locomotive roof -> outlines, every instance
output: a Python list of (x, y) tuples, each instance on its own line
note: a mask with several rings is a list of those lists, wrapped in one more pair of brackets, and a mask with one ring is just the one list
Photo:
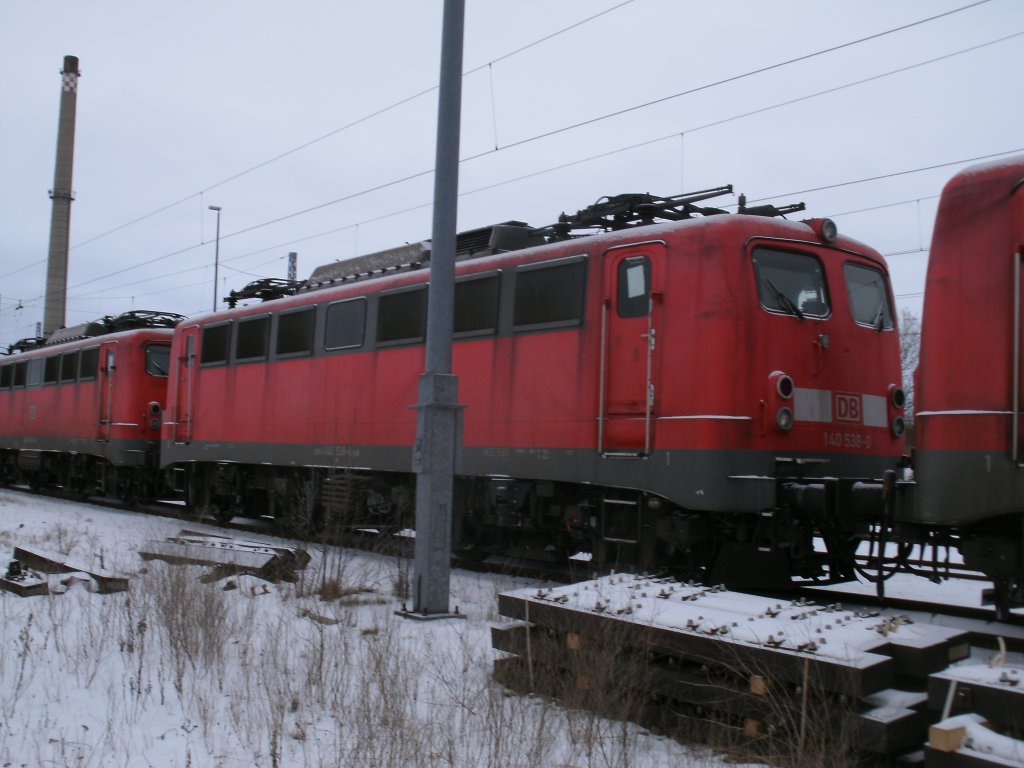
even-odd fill
[[(821, 219), (787, 220), (785, 216), (804, 209), (804, 204), (747, 206), (745, 196), (740, 194), (736, 213), (696, 203), (733, 191), (730, 185), (667, 198), (642, 193), (606, 197), (572, 215), (563, 213), (556, 224), (538, 228), (513, 220), (457, 234), (456, 259), (460, 266), (473, 262), (472, 273), (493, 267), (495, 258), (504, 262), (510, 253), (521, 253), (524, 262), (542, 253), (553, 259), (568, 255), (575, 242), (578, 252), (624, 244), (639, 237), (637, 230), (642, 228), (642, 239), (668, 236), (671, 232), (691, 231), (693, 227), (726, 227), (743, 239), (759, 235), (822, 244)], [(235, 308), (239, 301), (249, 299), (282, 300), (277, 309), (310, 302), (301, 295), (372, 280), (377, 291), (406, 284), (430, 264), (431, 242), (425, 240), (319, 266), (305, 282), (261, 278), (224, 298), (229, 308), (246, 315), (269, 311), (258, 304)], [(830, 246), (860, 254), (886, 267), (884, 259), (873, 249), (841, 234)], [(228, 318), (222, 310), (192, 318), (204, 324)]]
[[(521, 249), (495, 250), (491, 249), (458, 256), (457, 271), (462, 275), (525, 263), (567, 257), (654, 239), (672, 240), (673, 233), (693, 232), (703, 228), (722, 228), (728, 231), (729, 241), (735, 243), (758, 237), (819, 246), (824, 245), (869, 259), (887, 272), (886, 260), (874, 249), (842, 234), (832, 242), (825, 242), (818, 233), (822, 219), (794, 221), (777, 218), (766, 221), (764, 215), (724, 214), (691, 217), (685, 220), (651, 223), (640, 232), (633, 227), (548, 242)], [(384, 251), (354, 260), (366, 266), (376, 262), (373, 269), (345, 277), (343, 266), (352, 264), (353, 260), (331, 263), (314, 271), (324, 280), (322, 284), (312, 285), (312, 278), (300, 287), (272, 296), (253, 295), (248, 298), (277, 299), (271, 307), (255, 303), (213, 313), (209, 312), (190, 318), (190, 324), (206, 325), (241, 317), (306, 305), (312, 302), (336, 300), (335, 290), (358, 285), (371, 292), (386, 291), (429, 280), (429, 240), (393, 249), (399, 256), (392, 265), (385, 260), (392, 251)], [(332, 289), (331, 295), (319, 300), (317, 293)], [(408, 262), (401, 257), (420, 256)], [(505, 226), (519, 226), (517, 222), (506, 222)], [(243, 292), (235, 292), (236, 299), (243, 297)]]
[[(677, 222), (710, 217), (742, 215), (779, 218), (805, 209), (804, 203), (797, 203), (779, 207), (771, 204), (747, 206), (745, 195), (739, 195), (737, 214), (730, 214), (723, 208), (699, 205), (703, 201), (732, 192), (732, 184), (670, 197), (660, 197), (645, 193), (633, 193), (604, 197), (573, 214), (563, 212), (554, 224), (536, 228), (520, 221), (509, 221), (460, 233), (456, 237), (456, 258), (479, 257), (584, 238), (594, 235), (639, 228), (661, 223)], [(401, 270), (419, 269), (430, 261), (431, 241), (425, 240), (317, 267), (305, 283), (296, 287), (295, 291), (309, 291)]]
[(115, 316), (105, 316), (97, 320), (59, 329), (47, 337), (22, 339), (8, 347), (7, 354), (24, 353), (41, 349), (48, 349), (55, 346), (122, 332), (147, 329), (172, 329), (186, 317), (175, 313), (146, 310), (134, 310)]
[(982, 180), (997, 179), (1004, 176), (1010, 179), (1016, 178), (1017, 183), (1014, 189), (1024, 183), (1024, 154), (1016, 154), (1006, 157), (972, 165), (959, 172), (946, 182), (944, 191), (951, 191), (966, 184), (976, 184)]

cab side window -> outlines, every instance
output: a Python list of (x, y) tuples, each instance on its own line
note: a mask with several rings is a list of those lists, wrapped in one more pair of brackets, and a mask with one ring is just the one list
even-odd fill
[(586, 260), (574, 257), (559, 263), (523, 266), (517, 269), (513, 313), (513, 326), (516, 331), (535, 330), (579, 325), (583, 320), (586, 279)]
[(243, 319), (238, 322), (235, 351), (235, 359), (239, 361), (266, 359), (269, 347), (270, 321), (269, 315), (260, 317)]
[(885, 276), (881, 271), (861, 264), (845, 263), (844, 271), (852, 316), (857, 324), (871, 327), (877, 330), (891, 330), (893, 326), (893, 313)]
[(363, 345), (364, 339), (366, 316), (366, 299), (361, 297), (331, 304), (327, 309), (324, 336), (324, 349), (331, 350), (357, 348)]
[(313, 338), (315, 323), (315, 307), (309, 307), (301, 310), (280, 314), (278, 320), (275, 354), (279, 356), (310, 354), (313, 348)]
[(215, 326), (207, 326), (202, 329), (202, 343), (200, 363), (204, 366), (225, 363), (227, 360), (231, 328), (228, 323)]
[(650, 297), (651, 269), (649, 259), (644, 256), (626, 257), (618, 266), (617, 311), (620, 318), (634, 318), (648, 315), (650, 308)]

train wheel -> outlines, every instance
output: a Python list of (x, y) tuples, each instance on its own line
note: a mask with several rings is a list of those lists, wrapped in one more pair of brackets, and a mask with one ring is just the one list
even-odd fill
[(88, 480), (84, 478), (78, 478), (74, 483), (72, 487), (76, 497), (82, 500), (85, 500), (89, 498), (91, 494)]
[(320, 496), (320, 484), (316, 475), (311, 473), (302, 477), (294, 478), (291, 482), (286, 514), (289, 526), (296, 535), (303, 538), (311, 538), (323, 532), (325, 528), (325, 515)]
[(1000, 622), (1010, 622), (1013, 618), (1012, 609), (1022, 607), (1024, 603), (1024, 578), (1016, 577), (1004, 577), (993, 580), (993, 593), (996, 620)]
[(16, 479), (16, 472), (12, 463), (4, 463), (0, 468), (0, 485), (7, 486), (13, 484)]
[(222, 525), (228, 525), (235, 516), (235, 511), (233, 506), (214, 504), (210, 506), (209, 511), (218, 523)]
[(209, 512), (208, 508), (210, 495), (207, 483), (207, 474), (202, 466), (196, 465), (188, 465), (185, 470), (186, 474), (184, 485), (184, 492), (186, 504), (188, 508), (196, 518), (200, 518)]
[(117, 487), (118, 491), (118, 498), (125, 504), (129, 506), (134, 506), (140, 501), (136, 480), (133, 472), (128, 469), (127, 473), (123, 473), (119, 474)]

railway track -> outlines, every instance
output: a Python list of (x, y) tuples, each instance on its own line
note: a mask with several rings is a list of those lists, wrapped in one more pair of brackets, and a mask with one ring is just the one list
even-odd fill
[[(762, 596), (779, 600), (801, 599), (818, 603), (840, 603), (857, 611), (899, 612), (918, 621), (960, 626), (971, 633), (972, 643), (985, 648), (995, 647), (1001, 637), (1010, 650), (1024, 652), (1024, 611), (1013, 612), (1007, 621), (997, 621), (994, 607), (961, 605), (939, 597), (932, 599), (905, 597), (889, 589), (887, 594), (878, 595), (873, 585), (865, 583), (824, 585), (812, 582), (798, 584), (793, 592), (760, 592)], [(83, 497), (56, 489), (33, 489), (27, 486), (15, 485), (8, 488), (24, 493), (79, 502), (126, 511), (138, 511), (192, 523), (200, 522), (238, 532), (296, 539), (296, 533), (272, 519), (235, 517), (225, 522), (206, 516), (198, 516), (180, 502), (165, 500), (136, 505), (110, 497)], [(564, 584), (585, 580), (599, 575), (585, 562), (570, 561), (569, 565), (543, 563), (512, 558), (489, 558), (479, 559), (455, 556), (452, 564), (464, 570), (511, 575)], [(355, 529), (322, 533), (308, 542), (321, 546), (341, 546), (400, 557), (413, 557), (413, 536), (388, 536), (369, 528)], [(945, 562), (940, 569), (952, 585), (958, 581), (986, 582), (984, 575)], [(914, 587), (927, 586), (932, 590), (942, 590), (945, 584), (929, 582), (920, 575), (912, 575)], [(935, 562), (915, 558), (903, 563), (919, 570), (934, 569)], [(868, 558), (860, 557), (857, 563), (865, 569), (870, 564)]]

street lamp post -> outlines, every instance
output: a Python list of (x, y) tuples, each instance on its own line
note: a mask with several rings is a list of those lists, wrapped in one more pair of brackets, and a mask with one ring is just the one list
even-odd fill
[(219, 248), (220, 232), (221, 206), (209, 205), (209, 210), (215, 211), (217, 216), (216, 226), (214, 276), (213, 285), (213, 311), (217, 311), (217, 287), (219, 263)]

